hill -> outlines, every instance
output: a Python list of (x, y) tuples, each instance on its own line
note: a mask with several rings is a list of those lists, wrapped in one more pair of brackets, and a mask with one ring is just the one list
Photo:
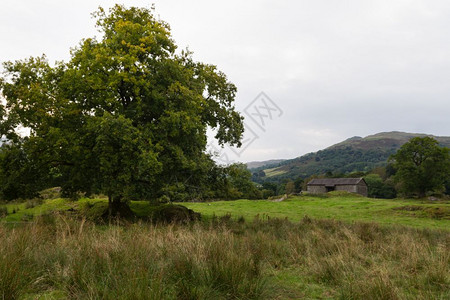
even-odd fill
[(348, 173), (362, 171), (368, 171), (378, 166), (385, 166), (390, 155), (394, 154), (400, 147), (410, 139), (414, 137), (419, 137), (430, 136), (434, 138), (439, 142), (441, 146), (450, 147), (450, 137), (441, 137), (424, 134), (397, 132), (384, 132), (368, 136), (363, 138), (356, 136), (317, 152), (308, 154), (276, 164), (265, 166), (252, 170), (254, 180), (258, 182), (267, 181), (279, 181), (285, 178), (293, 179), (300, 177), (305, 178), (315, 174), (321, 174), (329, 172), (338, 173)]
[(271, 159), (273, 160), (261, 161), (254, 161), (246, 163), (247, 168), (251, 170), (265, 166), (272, 165), (276, 165), (286, 160), (284, 159)]

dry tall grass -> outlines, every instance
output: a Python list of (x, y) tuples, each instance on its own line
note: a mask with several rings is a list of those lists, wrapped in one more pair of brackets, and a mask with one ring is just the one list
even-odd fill
[(226, 218), (188, 225), (152, 225), (144, 223), (123, 225), (98, 226), (88, 222), (57, 216), (12, 229), (0, 225), (0, 299), (17, 299), (42, 295), (74, 299), (275, 299), (310, 297), (307, 289), (302, 290), (282, 278), (285, 271), (292, 275), (290, 281), (304, 282), (304, 287), (312, 284), (320, 287), (324, 297), (344, 299), (449, 299), (450, 233), (441, 231), (417, 230), (400, 227), (387, 228), (361, 223), (351, 225), (332, 221), (318, 221), (307, 218), (296, 224), (278, 219), (237, 222)]

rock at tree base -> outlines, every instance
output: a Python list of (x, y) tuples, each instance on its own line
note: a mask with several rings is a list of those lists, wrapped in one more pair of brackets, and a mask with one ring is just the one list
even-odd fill
[(162, 205), (157, 207), (154, 211), (152, 215), (152, 220), (155, 222), (173, 223), (171, 222), (180, 223), (186, 223), (197, 220), (201, 220), (201, 215), (188, 208), (184, 206), (180, 205), (168, 204), (170, 205)]

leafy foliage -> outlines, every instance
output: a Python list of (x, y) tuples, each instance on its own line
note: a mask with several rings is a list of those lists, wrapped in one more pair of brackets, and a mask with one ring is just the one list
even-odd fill
[(246, 168), (245, 164), (239, 163), (230, 165), (227, 169), (227, 173), (229, 177), (231, 186), (238, 191), (237, 198), (260, 199), (262, 196), (261, 192), (257, 189), (255, 184), (251, 180), (251, 173)]
[(285, 191), (287, 195), (289, 195), (295, 192), (295, 186), (294, 182), (290, 180), (290, 181), (287, 182), (285, 186)]
[[(171, 36), (168, 24), (155, 18), (151, 10), (133, 7), (128, 9), (117, 4), (108, 12), (100, 8), (96, 15), (98, 27), (103, 36), (99, 39), (89, 38), (82, 40), (79, 46), (72, 50), (70, 62), (59, 62), (52, 68), (44, 56), (3, 64), (7, 74), (0, 81), (0, 90), (7, 103), (0, 108), (0, 136), (4, 135), (15, 144), (2, 149), (2, 156), (14, 155), (11, 149), (35, 160), (22, 159), (20, 169), (33, 169), (37, 177), (49, 179), (53, 185), (61, 185), (65, 194), (73, 194), (80, 191), (88, 194), (99, 192), (106, 194), (114, 201), (136, 197), (158, 197), (165, 194), (175, 198), (206, 196), (208, 190), (205, 186), (215, 179), (215, 164), (204, 151), (206, 147), (206, 131), (208, 127), (216, 128), (216, 138), (221, 146), (225, 143), (239, 146), (243, 130), (242, 118), (233, 105), (236, 88), (215, 66), (193, 61), (191, 53), (187, 51), (175, 52), (177, 47)], [(30, 128), (31, 132), (29, 138), (22, 139), (16, 130), (20, 126)], [(13, 168), (2, 166), (2, 176), (14, 180), (8, 172)], [(11, 189), (18, 191), (12, 184)]]
[(445, 182), (446, 183), (450, 175), (450, 157), (449, 148), (445, 147), (439, 147), (437, 141), (430, 137), (418, 137), (412, 139), (407, 143), (402, 146), (396, 154), (391, 156), (394, 168), (397, 170), (394, 178), (399, 182), (401, 191), (406, 195), (411, 195), (415, 194), (423, 198), (427, 192), (434, 191), (443, 191)]
[[(32, 198), (37, 196), (37, 191), (46, 187), (46, 177), (40, 175), (42, 171), (46, 166), (41, 166), (37, 161), (35, 157), (27, 151), (22, 144), (10, 143), (1, 145), (0, 150), (0, 199), (9, 200), (20, 198)], [(50, 174), (52, 170), (48, 168), (47, 170)]]
[(395, 198), (396, 196), (396, 191), (392, 181), (383, 181), (383, 179), (377, 174), (370, 174), (364, 177), (364, 179), (368, 186), (368, 197), (375, 198), (383, 198), (388, 199)]

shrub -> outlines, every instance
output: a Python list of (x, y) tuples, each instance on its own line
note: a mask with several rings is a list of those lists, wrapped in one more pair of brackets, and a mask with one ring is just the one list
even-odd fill
[(166, 195), (162, 195), (162, 196), (158, 198), (158, 203), (165, 204), (170, 202), (170, 197)]
[(40, 197), (41, 197), (44, 199), (54, 199), (61, 198), (61, 187), (55, 187), (47, 189), (46, 189), (40, 192), (39, 193)]
[(273, 194), (275, 194), (273, 190), (267, 189), (263, 189), (262, 192), (262, 197), (263, 199), (267, 199), (273, 196), (275, 195)]

